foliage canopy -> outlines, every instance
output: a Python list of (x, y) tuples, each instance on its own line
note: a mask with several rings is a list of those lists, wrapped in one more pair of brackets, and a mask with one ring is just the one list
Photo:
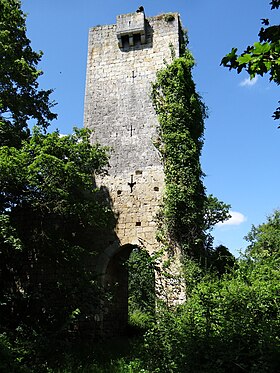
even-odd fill
[(42, 55), (42, 51), (38, 53), (32, 50), (29, 40), (26, 35), (26, 29), (25, 16), (21, 9), (21, 4), (19, 0), (0, 0), (0, 145), (6, 145), (19, 146), (22, 139), (26, 139), (29, 135), (28, 120), (32, 119), (33, 123), (43, 128), (47, 127), (50, 121), (56, 118), (56, 114), (52, 113), (51, 109), (55, 104), (49, 100), (52, 90), (43, 90), (39, 89), (38, 80), (43, 71), (36, 69)]
[[(110, 208), (99, 201), (94, 181), (94, 174), (101, 171), (108, 161), (106, 149), (97, 145), (92, 147), (89, 140), (90, 135), (89, 131), (75, 129), (72, 135), (62, 136), (57, 132), (45, 134), (50, 121), (56, 117), (51, 110), (54, 104), (50, 100), (51, 90), (39, 90), (38, 78), (42, 73), (37, 67), (43, 53), (34, 52), (26, 35), (25, 17), (17, 0), (0, 0), (0, 349), (0, 371), (22, 371), (16, 361), (24, 363), (36, 364), (39, 352), (49, 354), (45, 346), (50, 346), (52, 341), (66, 340), (69, 336), (69, 329), (75, 327), (76, 320), (93, 322), (93, 310), (100, 302), (99, 289), (90, 267), (95, 255), (92, 245), (94, 232), (111, 224), (113, 218)], [(28, 124), (36, 124), (32, 135)]]
[(7, 330), (13, 330), (23, 324), (40, 333), (44, 330), (54, 334), (64, 330), (73, 317), (73, 312), (78, 308), (80, 317), (85, 318), (90, 314), (86, 298), (93, 305), (98, 301), (92, 297), (96, 290), (89, 266), (85, 266), (85, 261), (94, 258), (94, 253), (87, 240), (89, 232), (109, 224), (111, 217), (110, 210), (97, 201), (96, 190), (93, 185), (93, 172), (98, 172), (107, 162), (106, 150), (97, 145), (92, 147), (89, 141), (89, 131), (76, 129), (75, 134), (61, 137), (58, 132), (45, 135), (36, 130), (30, 140), (24, 141), (20, 149), (4, 146), (0, 148), (0, 273), (1, 280), (0, 293), (1, 300), (0, 309), (1, 327)]
[(247, 250), (247, 254), (251, 256), (256, 259), (268, 257), (272, 255), (279, 255), (280, 251), (280, 211), (275, 209), (274, 213), (267, 217), (267, 222), (266, 222), (257, 226), (253, 225), (250, 231), (245, 238), (249, 243)]
[[(280, 83), (280, 25), (270, 25), (269, 20), (267, 19), (262, 19), (262, 24), (265, 26), (260, 29), (258, 36), (259, 36), (259, 41), (255, 42), (252, 46), (248, 46), (244, 52), (239, 55), (237, 53), (237, 48), (232, 48), (231, 52), (229, 53), (222, 59), (221, 64), (222, 65), (230, 69), (234, 69), (239, 73), (243, 70), (247, 71), (251, 78), (253, 78), (257, 75), (262, 76), (267, 73), (270, 75), (270, 81), (274, 81), (278, 86)], [(280, 5), (279, 0), (270, 1), (271, 9), (278, 9)], [(280, 119), (280, 107), (277, 108), (273, 115), (274, 119)]]

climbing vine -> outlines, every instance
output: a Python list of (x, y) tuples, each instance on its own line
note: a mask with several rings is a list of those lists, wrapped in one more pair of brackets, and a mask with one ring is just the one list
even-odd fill
[(182, 253), (195, 257), (199, 257), (204, 249), (205, 233), (204, 212), (207, 199), (202, 180), (203, 175), (200, 163), (200, 157), (203, 144), (204, 122), (206, 115), (206, 108), (196, 90), (192, 75), (192, 69), (194, 65), (194, 60), (190, 52), (186, 50), (183, 56), (173, 59), (172, 63), (166, 66), (158, 72), (156, 81), (152, 87), (152, 98), (159, 122), (159, 137), (156, 145), (161, 154), (164, 166), (165, 180), (165, 191), (161, 213), (160, 236), (163, 241), (179, 246)]

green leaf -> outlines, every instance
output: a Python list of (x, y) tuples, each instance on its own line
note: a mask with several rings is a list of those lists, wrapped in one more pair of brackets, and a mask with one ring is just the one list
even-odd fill
[(269, 52), (271, 48), (271, 45), (268, 43), (263, 43), (263, 44), (259, 42), (255, 42), (257, 43), (254, 43), (254, 48), (252, 52), (254, 54), (264, 54)]
[(241, 56), (237, 58), (237, 62), (241, 64), (246, 64), (251, 61), (251, 54), (245, 54), (241, 55)]

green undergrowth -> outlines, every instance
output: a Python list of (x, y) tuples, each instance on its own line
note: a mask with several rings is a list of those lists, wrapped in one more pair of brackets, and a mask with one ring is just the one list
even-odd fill
[(30, 351), (24, 358), (24, 350), (18, 352), (11, 370), (8, 364), (3, 365), (13, 351), (8, 339), (0, 339), (2, 350), (0, 366), (3, 372), (20, 373), (130, 373), (237, 373), (241, 372), (256, 373), (278, 373), (280, 364), (280, 339), (279, 335), (280, 325), (280, 261), (278, 255), (255, 259), (247, 257), (238, 260), (233, 270), (220, 276), (202, 270), (194, 262), (186, 264), (189, 277), (188, 296), (184, 304), (176, 307), (168, 307), (162, 304), (157, 308), (154, 320), (142, 335), (135, 337), (124, 337), (101, 342), (77, 341), (68, 346), (66, 344), (53, 346), (53, 352), (49, 349), (45, 359), (35, 362), (36, 356)]
[(142, 337), (130, 337), (124, 336), (105, 341), (99, 341), (89, 347), (86, 343), (73, 350), (64, 356), (64, 362), (60, 361), (60, 367), (57, 365), (48, 369), (47, 373), (81, 373), (131, 373), (135, 372), (148, 373), (149, 371), (144, 369), (144, 365), (139, 356), (139, 351), (143, 349), (144, 342)]

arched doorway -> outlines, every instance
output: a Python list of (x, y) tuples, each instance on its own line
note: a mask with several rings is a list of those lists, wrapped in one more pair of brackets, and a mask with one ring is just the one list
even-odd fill
[(102, 308), (103, 334), (109, 336), (125, 335), (128, 331), (129, 317), (134, 324), (142, 317), (143, 319), (154, 312), (155, 308), (155, 278), (153, 261), (146, 250), (136, 245), (127, 244), (110, 251), (110, 257), (107, 254), (106, 263), (103, 268), (103, 272), (102, 281), (106, 300)]
[(145, 329), (153, 318), (155, 313), (155, 270), (154, 259), (150, 256), (146, 250), (136, 246), (133, 249), (127, 262), (128, 272), (128, 317), (130, 326), (136, 331), (140, 329)]

